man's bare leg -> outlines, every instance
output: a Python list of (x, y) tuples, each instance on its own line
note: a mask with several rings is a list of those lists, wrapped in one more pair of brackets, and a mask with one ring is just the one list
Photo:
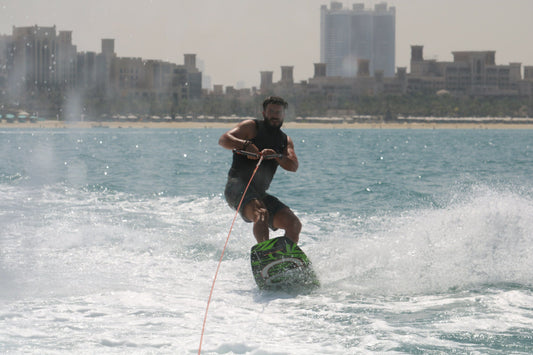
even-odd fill
[(299, 235), (302, 227), (301, 223), (294, 213), (287, 207), (277, 212), (274, 216), (273, 221), (273, 225), (275, 228), (284, 229), (285, 231), (285, 236), (291, 240), (295, 243), (298, 243), (299, 239)]
[(253, 233), (258, 243), (265, 241), (269, 239), (269, 227), (268, 222), (269, 218), (269, 214), (265, 206), (260, 200), (254, 199), (245, 205), (243, 209), (243, 215), (254, 223), (253, 228)]

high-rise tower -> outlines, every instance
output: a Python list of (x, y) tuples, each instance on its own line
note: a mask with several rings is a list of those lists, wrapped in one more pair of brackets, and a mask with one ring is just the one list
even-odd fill
[(358, 60), (368, 60), (371, 75), (378, 71), (383, 72), (384, 76), (390, 77), (394, 76), (395, 70), (395, 7), (387, 7), (386, 2), (375, 5), (374, 10), (365, 9), (364, 4), (354, 4), (352, 9), (344, 9), (342, 3), (332, 1), (329, 10), (325, 4), (321, 8), (321, 61), (327, 65), (327, 76), (355, 77), (358, 72)]

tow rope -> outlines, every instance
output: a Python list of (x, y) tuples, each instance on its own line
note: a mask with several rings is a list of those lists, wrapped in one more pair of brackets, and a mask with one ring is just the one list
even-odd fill
[(243, 193), (232, 222), (220, 257), (213, 280), (205, 312), (202, 329), (198, 353), (200, 355), (205, 328), (209, 307), (218, 273), (223, 259), (224, 253), (228, 244), (229, 239), (235, 222), (237, 218), (238, 214), (247, 191), (260, 165), (264, 158), (268, 158), (281, 157), (281, 155), (274, 155), (264, 156), (260, 154), (251, 153), (243, 151), (238, 150), (234, 150), (234, 153), (259, 157), (259, 160), (245, 189)]

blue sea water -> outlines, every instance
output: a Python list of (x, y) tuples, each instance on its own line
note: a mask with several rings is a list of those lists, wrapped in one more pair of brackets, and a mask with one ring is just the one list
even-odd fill
[[(249, 266), (249, 251), (254, 242), (250, 225), (238, 219), (231, 233), (211, 301), (202, 346), (202, 354), (348, 354), (371, 353), (421, 354), (463, 353), (484, 354), (533, 354), (533, 130), (415, 130), (289, 129), (301, 166), (295, 174), (279, 169), (270, 191), (290, 206), (304, 223), (299, 245), (308, 254), (321, 281), (321, 288), (306, 294), (258, 291)], [(193, 354), (198, 352), (205, 310), (213, 278), (234, 214), (224, 201), (222, 193), (232, 153), (216, 145), (222, 129), (2, 129), (0, 133), (0, 353), (148, 353)]]

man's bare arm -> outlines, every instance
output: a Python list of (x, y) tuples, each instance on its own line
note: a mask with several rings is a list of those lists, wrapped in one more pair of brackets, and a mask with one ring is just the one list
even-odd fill
[(299, 165), (297, 157), (294, 149), (294, 145), (292, 140), (288, 135), (287, 138), (287, 146), (282, 158), (276, 158), (276, 159), (282, 168), (288, 171), (295, 172), (297, 171)]
[(248, 120), (241, 122), (235, 127), (222, 135), (219, 140), (219, 145), (227, 149), (233, 150), (234, 149), (241, 149), (245, 150), (246, 146), (251, 139), (256, 136), (256, 126), (254, 120)]

